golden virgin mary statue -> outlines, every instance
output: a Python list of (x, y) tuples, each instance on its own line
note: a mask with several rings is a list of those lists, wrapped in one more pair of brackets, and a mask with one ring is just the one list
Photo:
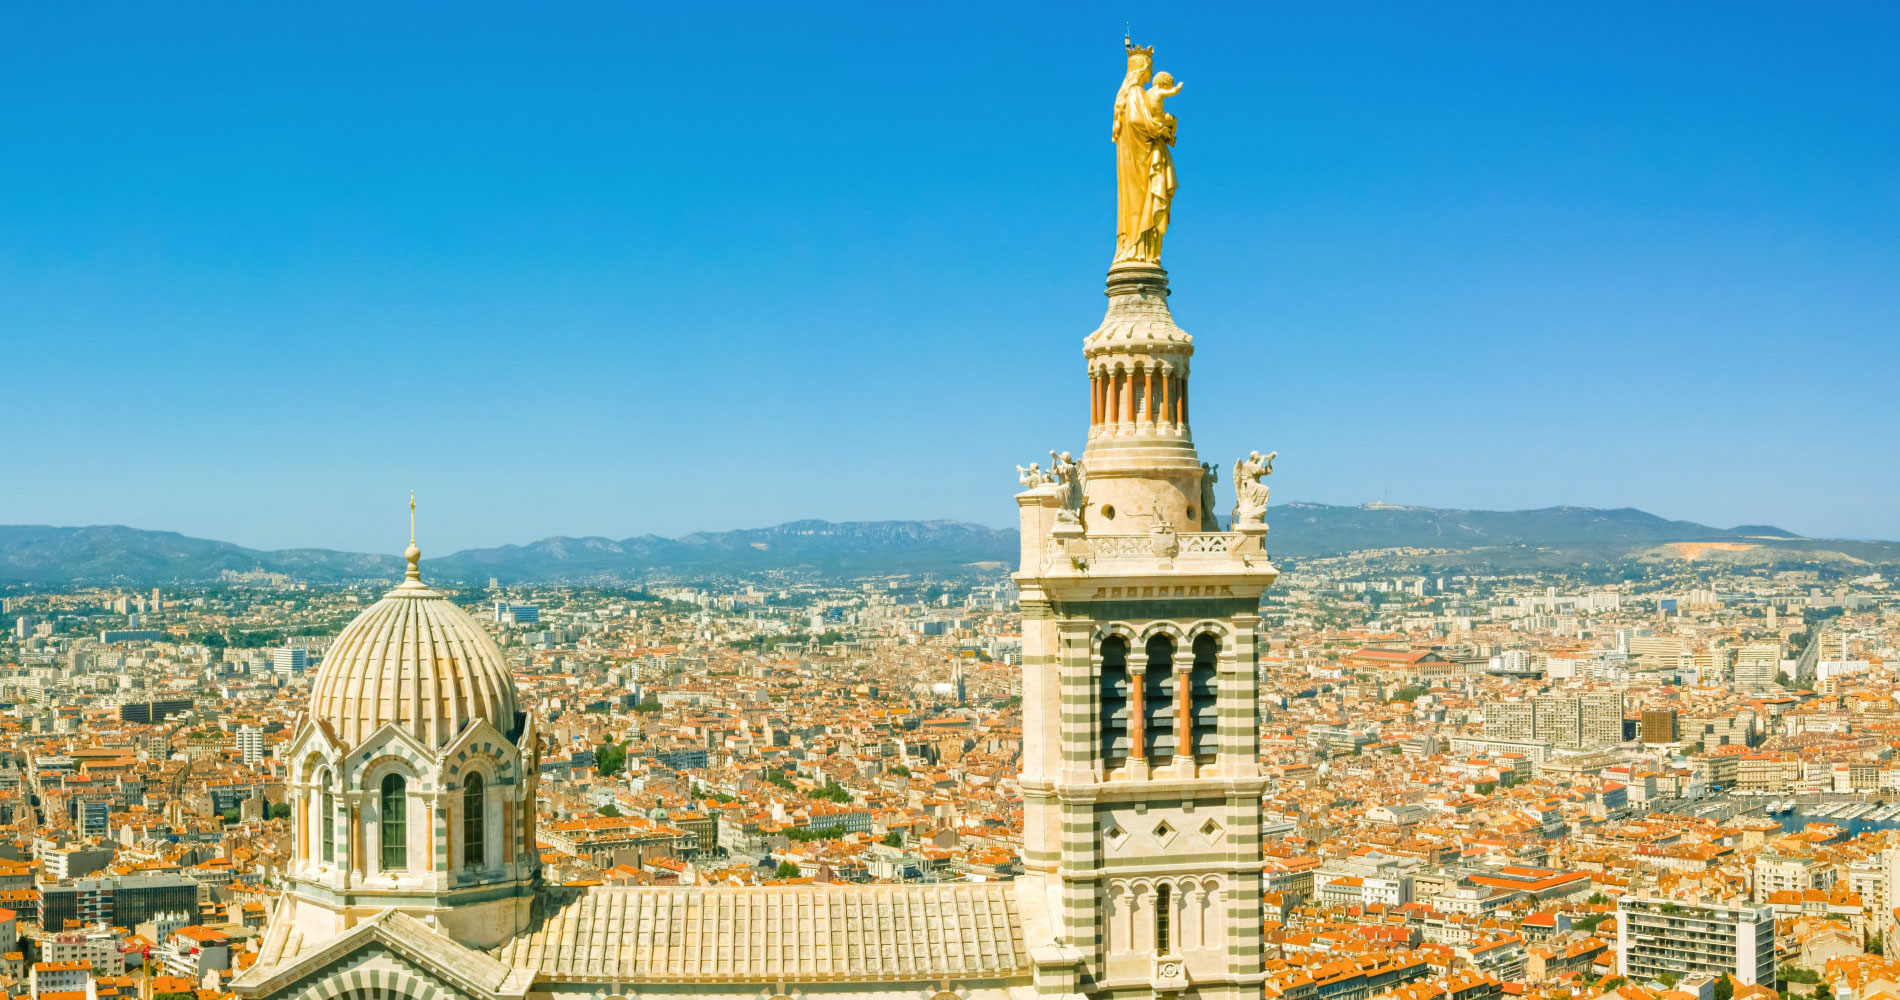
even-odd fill
[(1176, 182), (1171, 150), (1176, 134), (1175, 116), (1164, 111), (1164, 100), (1182, 89), (1167, 72), (1153, 74), (1153, 47), (1136, 47), (1126, 38), (1127, 72), (1115, 99), (1113, 139), (1117, 147), (1118, 214), (1115, 262), (1159, 263)]

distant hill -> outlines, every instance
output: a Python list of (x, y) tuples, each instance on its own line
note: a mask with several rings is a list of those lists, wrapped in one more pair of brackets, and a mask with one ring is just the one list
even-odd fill
[(625, 539), (555, 537), (524, 545), (461, 551), (430, 563), (432, 571), (480, 581), (492, 576), (511, 581), (538, 581), (636, 578), (649, 572), (690, 573), (726, 573), (801, 568), (841, 574), (891, 572), (950, 571), (975, 563), (1011, 561), (1020, 556), (1017, 532), (952, 521), (832, 522), (805, 519), (768, 528), (696, 533), (672, 539), (649, 535)]
[[(952, 521), (830, 522), (811, 520), (758, 529), (692, 534), (673, 539), (650, 535), (625, 539), (554, 537), (523, 545), (467, 550), (424, 561), (426, 578), (451, 582), (483, 582), (492, 576), (508, 582), (637, 582), (651, 575), (744, 573), (780, 569), (806, 569), (833, 574), (950, 571), (973, 564), (1006, 562), (1019, 556), (1017, 532)], [(112, 526), (78, 527), (0, 526), (0, 582), (48, 586), (83, 584), (174, 584), (216, 582), (226, 573), (274, 573), (314, 583), (398, 578), (403, 567), (400, 557), (308, 549), (264, 551), (167, 532)]]
[(188, 537), (174, 532), (142, 530), (119, 526), (59, 527), (37, 526), (0, 526), (0, 582), (57, 586), (91, 583), (194, 583), (216, 581), (224, 571), (280, 573), (311, 582), (328, 583), (401, 574), (401, 558), (311, 549), (259, 551), (223, 542)]
[[(1900, 543), (1805, 539), (1773, 526), (1749, 525), (1726, 529), (1658, 517), (1639, 510), (1560, 507), (1511, 512), (1454, 510), (1379, 504), (1352, 506), (1292, 503), (1272, 508), (1267, 549), (1282, 561), (1391, 548), (1435, 550), (1420, 563), (1442, 566), (1548, 567), (1582, 562), (1695, 560), (1761, 565), (1820, 563), (1900, 565)], [(647, 535), (623, 539), (554, 537), (522, 545), (466, 550), (425, 561), (427, 578), (452, 583), (482, 583), (492, 576), (507, 582), (638, 582), (655, 579), (801, 569), (837, 575), (919, 572), (952, 573), (976, 567), (1010, 567), (1019, 554), (1017, 532), (952, 521), (832, 522), (809, 520), (756, 529), (696, 533), (676, 538)], [(80, 527), (0, 526), (0, 583), (52, 586), (83, 584), (176, 584), (214, 582), (227, 571), (275, 573), (314, 583), (397, 578), (402, 568), (399, 557), (309, 549), (264, 551), (172, 533), (113, 526)]]
[(1566, 506), (1518, 511), (1481, 511), (1374, 504), (1343, 506), (1294, 502), (1274, 509), (1271, 516), (1270, 549), (1277, 555), (1330, 555), (1351, 551), (1397, 547), (1468, 549), (1504, 546), (1547, 548), (1641, 546), (1665, 542), (1726, 540), (1753, 536), (1795, 538), (1779, 528), (1761, 526), (1721, 529), (1686, 521), (1669, 520), (1634, 508), (1600, 509)]
[(1584, 562), (1651, 562), (1677, 560), (1759, 565), (1826, 563), (1881, 565), (1900, 564), (1900, 544), (1891, 542), (1807, 539), (1774, 526), (1752, 525), (1723, 528), (1663, 518), (1634, 508), (1602, 509), (1567, 506), (1517, 511), (1485, 511), (1429, 508), (1377, 503), (1349, 507), (1296, 502), (1272, 508), (1267, 548), (1277, 558), (1329, 556), (1348, 552), (1395, 548), (1449, 550), (1420, 560), (1428, 565), (1536, 568)]

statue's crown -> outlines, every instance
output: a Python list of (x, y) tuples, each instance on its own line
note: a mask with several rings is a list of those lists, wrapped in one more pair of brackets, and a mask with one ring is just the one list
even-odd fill
[(1131, 66), (1138, 57), (1144, 59), (1152, 65), (1153, 59), (1153, 46), (1142, 47), (1134, 45), (1129, 37), (1125, 36), (1124, 42), (1129, 62)]

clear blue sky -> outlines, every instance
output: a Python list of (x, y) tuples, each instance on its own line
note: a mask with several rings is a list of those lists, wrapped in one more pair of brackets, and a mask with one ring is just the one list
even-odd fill
[(9, 4), (0, 24), (0, 411), (6, 445), (0, 523), (125, 523), (261, 545), (400, 550), (408, 488), (421, 492), (424, 546), (436, 552), (564, 534), (672, 534), (817, 517), (1012, 520), (1013, 464), (1083, 444), (1086, 400), (1079, 341), (1099, 321), (1114, 218), (1110, 104), (1122, 70), (1123, 20), (1180, 80), (1179, 194), (1167, 248), (1177, 319), (1198, 338), (1194, 416), (1202, 454), (1224, 464), (1248, 448), (1279, 450), (1274, 499), (1495, 508), (1627, 505), (1721, 525), (1762, 521), (1817, 535), (1900, 538), (1900, 8), (1887, 4), (862, 4), (191, 4)]

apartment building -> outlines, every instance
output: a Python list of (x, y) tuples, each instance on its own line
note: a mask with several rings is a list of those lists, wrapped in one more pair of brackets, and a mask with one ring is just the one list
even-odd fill
[(1640, 981), (1670, 973), (1680, 977), (1691, 973), (1730, 974), (1743, 984), (1774, 985), (1778, 963), (1774, 914), (1770, 907), (1746, 903), (1722, 904), (1696, 903), (1649, 897), (1626, 897), (1618, 902), (1618, 966), (1624, 975)]

